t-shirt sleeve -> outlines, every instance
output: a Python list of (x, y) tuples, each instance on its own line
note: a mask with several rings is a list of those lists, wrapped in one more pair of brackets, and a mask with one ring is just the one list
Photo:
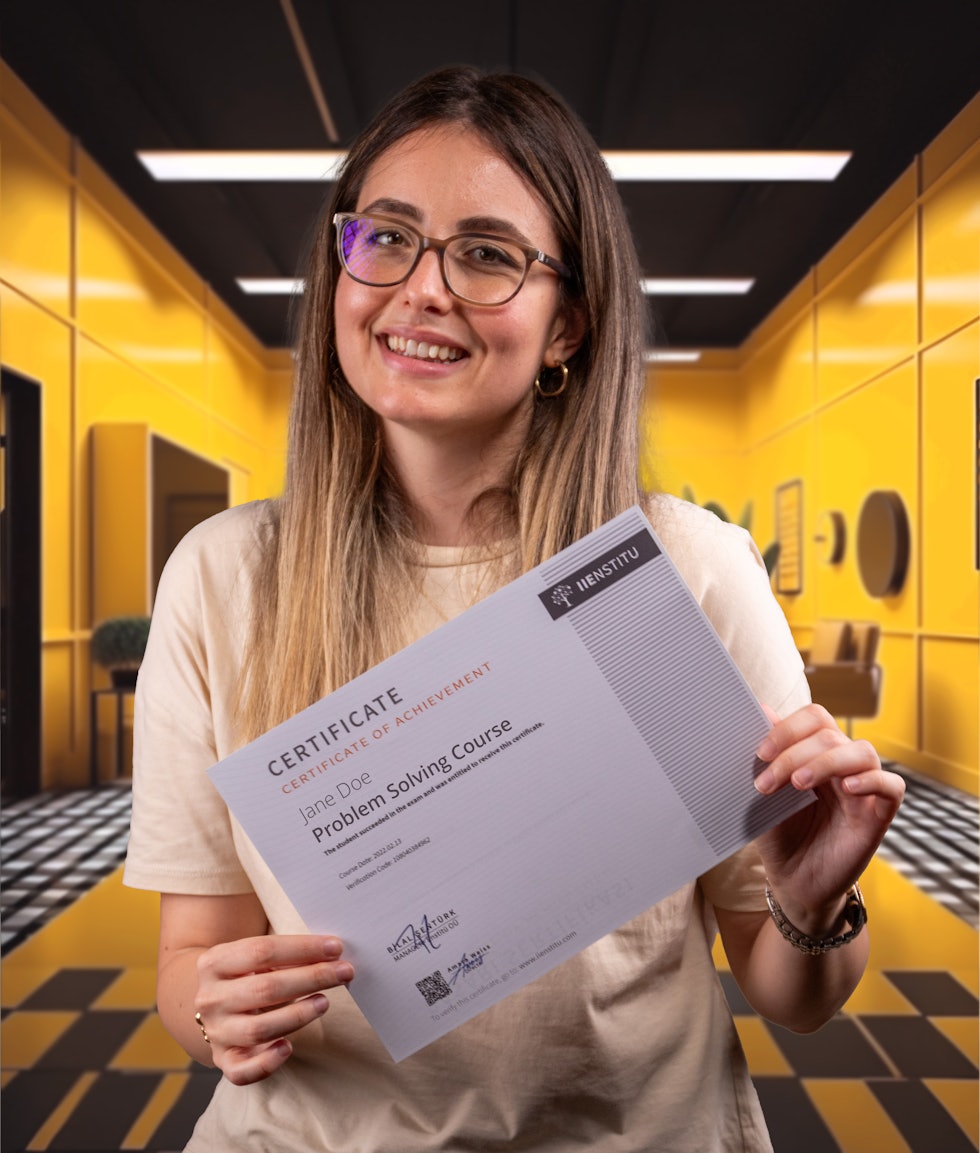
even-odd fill
[[(756, 697), (783, 717), (810, 702), (810, 695), (801, 658), (784, 615), (773, 594), (761, 554), (746, 531), (695, 507), (671, 501), (650, 516), (672, 559)], [(734, 911), (760, 911), (766, 908), (764, 893), (765, 878), (759, 856), (751, 844), (705, 873), (699, 880), (705, 897), (712, 905)]]
[(124, 880), (131, 887), (194, 895), (223, 895), (250, 892), (251, 886), (236, 853), (228, 810), (207, 775), (207, 769), (219, 759), (215, 713), (228, 705), (213, 691), (212, 666), (217, 662), (240, 662), (225, 626), (216, 630), (216, 622), (235, 609), (208, 559), (219, 544), (228, 544), (208, 521), (186, 536), (167, 563), (158, 588), (147, 647), (137, 682), (134, 729), (133, 814)]

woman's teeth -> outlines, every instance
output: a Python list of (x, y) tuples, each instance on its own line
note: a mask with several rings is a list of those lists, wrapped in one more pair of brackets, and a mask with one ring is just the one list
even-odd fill
[(454, 361), (460, 357), (461, 351), (457, 348), (444, 345), (438, 345), (392, 335), (387, 335), (387, 347), (392, 351), (407, 357), (425, 360)]

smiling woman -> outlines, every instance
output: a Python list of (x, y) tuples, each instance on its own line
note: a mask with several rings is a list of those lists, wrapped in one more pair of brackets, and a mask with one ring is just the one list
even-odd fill
[[(644, 382), (637, 262), (621, 202), (594, 142), (558, 99), (530, 80), (454, 67), (425, 78), (397, 97), (353, 145), (317, 228), (299, 334), (286, 489), (280, 500), (233, 509), (190, 532), (162, 578), (138, 690), (133, 821), (126, 882), (162, 892), (158, 999), (161, 1018), (190, 1054), (225, 1074), (188, 1148), (383, 1153), (476, 1149), (561, 1153), (570, 1148), (769, 1153), (771, 1143), (712, 960), (713, 925), (719, 925), (732, 970), (756, 1010), (797, 1030), (827, 1021), (855, 986), (868, 946), (854, 885), (899, 803), (902, 786), (865, 743), (848, 741), (825, 712), (810, 706), (801, 661), (748, 534), (689, 504), (637, 492), (637, 405)], [(814, 788), (817, 803), (643, 914), (399, 1064), (392, 1062), (345, 989), (357, 976), (337, 937), (311, 935), (206, 778), (207, 767), (639, 501), (756, 696), (783, 712), (760, 750), (759, 791)], [(407, 707), (393, 688), (376, 723), (406, 723), (491, 668), (488, 662)], [(485, 758), (528, 734), (486, 717), (485, 729), (451, 747), (454, 761)], [(376, 798), (354, 794), (326, 814), (313, 836), (345, 838), (351, 818)], [(336, 735), (330, 730), (281, 755), (272, 773), (317, 761)], [(406, 771), (397, 791), (409, 805), (446, 767), (435, 761)], [(405, 946), (428, 940), (429, 926), (410, 926)], [(567, 928), (556, 924), (543, 940), (567, 940)], [(615, 788), (615, 748), (603, 768)]]

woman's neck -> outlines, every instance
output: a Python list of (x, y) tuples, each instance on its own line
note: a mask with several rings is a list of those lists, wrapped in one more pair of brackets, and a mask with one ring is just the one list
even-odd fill
[(494, 441), (489, 447), (483, 438), (476, 442), (455, 436), (438, 439), (413, 434), (410, 430), (400, 429), (393, 435), (385, 435), (389, 462), (409, 502), (420, 539), (425, 545), (460, 546), (486, 542), (487, 519), (474, 514), (474, 505), (483, 494), (495, 489), (509, 488), (516, 452)]

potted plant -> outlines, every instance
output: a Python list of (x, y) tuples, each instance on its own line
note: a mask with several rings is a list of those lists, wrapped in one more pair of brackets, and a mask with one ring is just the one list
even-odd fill
[(139, 666), (143, 658), (150, 626), (150, 618), (143, 616), (121, 616), (103, 621), (93, 631), (91, 639), (92, 658), (99, 665), (109, 671), (114, 687), (134, 686)]

